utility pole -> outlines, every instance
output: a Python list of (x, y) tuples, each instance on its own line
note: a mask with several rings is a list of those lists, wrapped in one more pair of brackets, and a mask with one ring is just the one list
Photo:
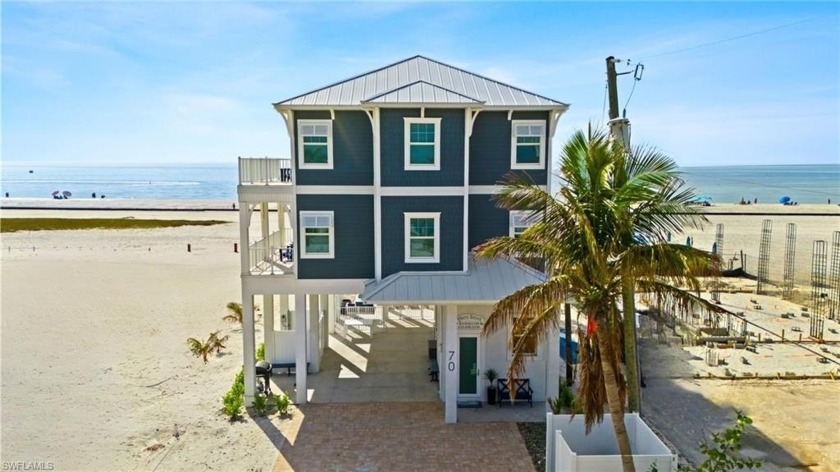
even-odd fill
[[(637, 347), (636, 319), (635, 310), (635, 281), (631, 279), (623, 280), (622, 297), (624, 337), (624, 349), (627, 378), (628, 408), (629, 412), (639, 412), (641, 404), (640, 392), (639, 363)], [(616, 62), (620, 62), (614, 57), (609, 55), (606, 59), (608, 94), (609, 100), (609, 125), (611, 134), (614, 140), (620, 142), (625, 153), (630, 153), (629, 132), (629, 121), (625, 118), (619, 118), (617, 82), (617, 76), (631, 73), (625, 72), (620, 74), (616, 72)]]

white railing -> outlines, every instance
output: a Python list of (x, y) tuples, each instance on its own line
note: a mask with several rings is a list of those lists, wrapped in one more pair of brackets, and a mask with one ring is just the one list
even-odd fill
[(290, 159), (272, 158), (245, 158), (239, 157), (239, 184), (246, 184), (290, 183), (292, 182), (291, 163)]
[(252, 243), (249, 248), (250, 258), (250, 273), (254, 275), (265, 274), (275, 275), (292, 273), (295, 256), (293, 237), (293, 231), (290, 229), (286, 229), (272, 233), (267, 237)]

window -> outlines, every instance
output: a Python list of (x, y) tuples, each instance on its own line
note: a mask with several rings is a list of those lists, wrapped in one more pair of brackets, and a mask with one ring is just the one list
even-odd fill
[[(517, 323), (521, 320), (517, 316), (514, 320), (511, 330), (511, 338), (512, 344), (510, 348), (510, 354), (512, 358), (513, 345), (514, 347), (520, 342), (525, 326), (523, 325), (518, 326)], [(533, 339), (524, 345), (521, 350), (523, 355), (535, 357), (537, 356), (537, 344), (536, 339)]]
[(332, 122), (329, 120), (298, 120), (298, 141), (299, 167), (303, 169), (311, 168), (316, 169), (333, 169), (332, 150)]
[(440, 170), (440, 118), (405, 118), (405, 170)]
[(540, 169), (544, 168), (544, 157), (545, 125), (544, 121), (530, 121), (514, 120), (512, 123), (512, 142), (511, 165), (511, 169)]
[(300, 211), (301, 254), (301, 258), (334, 258), (334, 223), (333, 212), (324, 212)]
[(440, 232), (440, 213), (405, 213), (405, 263), (439, 263)]
[(533, 212), (527, 211), (510, 211), (510, 224), (509, 222), (510, 231), (509, 236), (515, 238), (520, 236), (525, 230), (536, 222), (536, 217)]

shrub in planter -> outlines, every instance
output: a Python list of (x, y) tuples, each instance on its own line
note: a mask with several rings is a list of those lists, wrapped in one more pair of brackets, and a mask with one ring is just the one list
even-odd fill
[(496, 391), (495, 382), (498, 377), (498, 373), (495, 369), (489, 368), (484, 373), (484, 377), (488, 380), (490, 384), (487, 388), (487, 402), (492, 405), (496, 403)]
[(232, 420), (236, 419), (240, 414), (243, 404), (243, 396), (232, 388), (232, 389), (228, 391), (222, 399), (223, 401), (223, 409), (225, 414)]
[(279, 415), (284, 416), (288, 415), (290, 402), (289, 398), (283, 391), (278, 395), (273, 395), (273, 400), (275, 407), (278, 411)]
[(266, 396), (258, 393), (254, 396), (253, 407), (254, 411), (261, 416), (265, 416), (267, 412), (269, 407)]

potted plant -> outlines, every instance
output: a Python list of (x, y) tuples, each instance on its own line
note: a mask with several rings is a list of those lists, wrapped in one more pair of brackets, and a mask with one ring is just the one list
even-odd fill
[(498, 373), (495, 369), (489, 368), (484, 373), (484, 377), (489, 381), (489, 385), (487, 388), (487, 403), (491, 405), (496, 404), (496, 389), (495, 382), (498, 377)]

